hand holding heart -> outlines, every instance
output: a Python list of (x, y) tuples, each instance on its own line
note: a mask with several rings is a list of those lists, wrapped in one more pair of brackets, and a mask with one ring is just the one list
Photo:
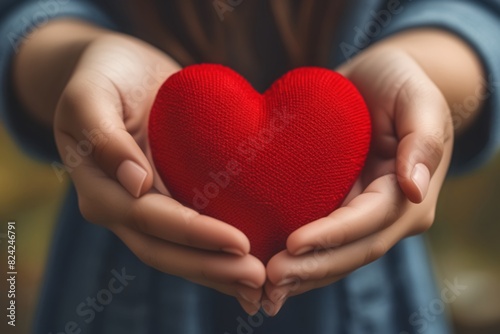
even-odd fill
[[(267, 265), (266, 298), (272, 303), (265, 303), (271, 314), (276, 313), (288, 295), (293, 295), (332, 283), (354, 270), (380, 257), (400, 239), (427, 229), (431, 223), (438, 192), (449, 163), (452, 131), (447, 104), (439, 91), (414, 61), (403, 52), (392, 50), (380, 50), (368, 57), (363, 56), (339, 70), (357, 84), (369, 105), (374, 124), (372, 149), (366, 167), (358, 179), (367, 151), (370, 124), (366, 109), (357, 92), (333, 72), (312, 68), (295, 70), (280, 79), (262, 96), (254, 92), (243, 79), (230, 70), (216, 66), (193, 66), (170, 78), (160, 90), (152, 110), (149, 135), (156, 167), (172, 194), (184, 204), (236, 226), (249, 237), (253, 253)], [(282, 108), (295, 118), (282, 122), (289, 127), (273, 132), (263, 147), (253, 152), (252, 160), (242, 159), (240, 148), (266, 128), (266, 121)], [(335, 210), (356, 181), (342, 208)], [(431, 195), (426, 198), (431, 177), (440, 168), (430, 185)]]
[[(260, 302), (266, 275), (264, 265), (256, 258), (248, 254), (250, 246), (247, 237), (236, 228), (183, 206), (173, 199), (153, 190), (153, 169), (143, 151), (147, 151), (147, 120), (157, 91), (166, 78), (180, 69), (177, 64), (158, 50), (134, 38), (110, 33), (95, 40), (86, 47), (66, 87), (62, 93), (55, 113), (54, 128), (55, 138), (60, 154), (77, 191), (80, 209), (84, 217), (89, 221), (107, 228), (117, 235), (143, 262), (163, 272), (182, 277), (238, 298), (243, 307), (250, 312), (254, 307), (251, 302)], [(70, 152), (84, 153), (76, 156)]]
[[(392, 50), (367, 51), (338, 71), (353, 82), (366, 100), (372, 119), (372, 146), (363, 170), (346, 198), (341, 195), (342, 207), (295, 230), (286, 240), (286, 249), (271, 257), (266, 266), (249, 252), (250, 242), (245, 234), (227, 223), (199, 213), (152, 189), (154, 172), (143, 151), (147, 151), (147, 119), (156, 93), (164, 80), (179, 69), (173, 61), (152, 47), (131, 38), (111, 35), (96, 40), (87, 47), (60, 99), (55, 118), (55, 134), (58, 148), (66, 165), (73, 166), (70, 174), (77, 190), (82, 213), (89, 221), (109, 228), (144, 262), (161, 271), (182, 277), (236, 297), (248, 313), (256, 312), (262, 301), (268, 313), (276, 313), (287, 297), (329, 284), (381, 256), (400, 239), (425, 230), (431, 223), (438, 195), (451, 155), (452, 130), (448, 108), (440, 92), (417, 64), (404, 53)], [(93, 154), (82, 156), (82, 163), (73, 165), (66, 153), (68, 147), (76, 149), (89, 132), (100, 134), (92, 138)], [(229, 160), (222, 168), (211, 170), (223, 186), (225, 173), (242, 173), (234, 177), (244, 177), (243, 165), (236, 165)], [(279, 193), (282, 189), (271, 189), (278, 192), (273, 198), (292, 199), (298, 213), (302, 211), (300, 197), (289, 186), (286, 193)], [(251, 155), (265, 152), (247, 143), (246, 152)], [(271, 208), (266, 211), (272, 213), (273, 203), (263, 200), (257, 204)], [(160, 78), (153, 78), (149, 67), (160, 73)], [(245, 217), (252, 217), (253, 209), (250, 205)], [(335, 158), (327, 155), (318, 157), (326, 160)], [(217, 203), (215, 196), (207, 206)], [(280, 129), (283, 124), (278, 121), (274, 124)], [(209, 143), (201, 143), (216, 151)], [(266, 189), (264, 183), (256, 189)], [(288, 163), (293, 166), (295, 162), (291, 158)], [(297, 175), (297, 181), (302, 182), (301, 175)], [(318, 143), (328, 148), (329, 143)], [(265, 194), (257, 192), (254, 198)]]
[(278, 312), (288, 296), (292, 296), (333, 283), (359, 268), (381, 257), (401, 239), (426, 231), (433, 222), (437, 199), (450, 162), (453, 142), (453, 130), (450, 113), (447, 103), (439, 90), (415, 61), (407, 54), (397, 49), (383, 47), (366, 51), (351, 62), (337, 69), (354, 83), (365, 99), (372, 116), (373, 132), (371, 147), (366, 165), (342, 207), (325, 217), (304, 226), (292, 233), (287, 240), (287, 251), (280, 252), (270, 260), (266, 267), (268, 280), (265, 286), (266, 296), (274, 305), (272, 313)]
[(170, 77), (159, 90), (149, 119), (149, 138), (154, 165), (171, 194), (184, 205), (234, 226), (243, 231), (250, 241), (252, 254), (266, 264), (272, 256), (286, 248), (286, 238), (297, 228), (329, 214), (340, 205), (358, 177), (368, 153), (371, 133), (370, 116), (362, 98), (353, 85), (342, 76), (330, 70), (319, 68), (301, 68), (291, 71), (278, 80), (262, 95), (256, 92), (245, 79), (230, 69), (219, 65), (204, 64), (190, 66)]

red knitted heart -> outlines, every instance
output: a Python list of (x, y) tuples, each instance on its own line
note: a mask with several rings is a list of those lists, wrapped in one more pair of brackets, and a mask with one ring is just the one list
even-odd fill
[(153, 159), (159, 174), (174, 198), (204, 214), (214, 217), (235, 226), (247, 235), (251, 243), (251, 253), (266, 263), (275, 254), (285, 248), (287, 236), (302, 225), (327, 215), (340, 206), (362, 169), (369, 147), (371, 128), (369, 113), (361, 96), (353, 85), (338, 73), (322, 68), (300, 68), (291, 71), (278, 80), (262, 95), (255, 91), (245, 79), (230, 69), (219, 65), (204, 64), (190, 66), (171, 76), (160, 89), (151, 111), (149, 126), (149, 138)]

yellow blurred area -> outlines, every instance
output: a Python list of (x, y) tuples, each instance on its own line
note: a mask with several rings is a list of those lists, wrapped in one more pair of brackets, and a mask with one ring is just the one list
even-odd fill
[(435, 261), (435, 267), (441, 281), (458, 279), (459, 282), (467, 287), (450, 306), (453, 311), (454, 320), (458, 333), (477, 334), (500, 334), (500, 151), (494, 159), (484, 167), (469, 174), (447, 180), (441, 194), (437, 210), (436, 221), (428, 234), (433, 257)]
[[(0, 283), (0, 306), (1, 312), (0, 333), (9, 334), (29, 332), (42, 278), (51, 236), (67, 185), (67, 181), (61, 183), (49, 165), (36, 162), (23, 154), (13, 142), (4, 129), (0, 126), (0, 262), (0, 267), (2, 271)], [(16, 294), (16, 325), (15, 329), (7, 325), (6, 311), (7, 303), (6, 293), (7, 289), (5, 275), (7, 271), (7, 250), (6, 225), (8, 221), (16, 221), (16, 267), (17, 271)]]
[[(446, 306), (452, 310), (453, 320), (459, 333), (475, 334), (500, 332), (500, 153), (495, 160), (484, 168), (469, 175), (447, 181), (442, 193), (435, 223), (429, 234), (429, 240), (432, 251), (439, 284), (444, 286), (446, 281), (457, 280), (467, 288), (459, 294), (455, 300)], [(5, 237), (2, 233), (6, 233), (5, 226), (10, 219), (16, 221), (17, 299), (17, 318), (15, 331), (6, 325), (5, 310), (5, 299), (6, 284), (4, 278), (0, 282), (1, 293), (0, 304), (1, 314), (0, 333), (27, 333), (31, 325), (33, 313), (36, 305), (52, 231), (68, 182), (60, 183), (50, 165), (37, 163), (23, 155), (12, 142), (4, 129), (0, 128), (0, 258), (2, 271), (6, 272), (7, 243)], [(427, 308), (433, 305), (422, 305)]]

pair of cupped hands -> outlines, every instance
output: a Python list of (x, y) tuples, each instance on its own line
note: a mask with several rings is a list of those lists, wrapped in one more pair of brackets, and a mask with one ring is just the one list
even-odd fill
[[(146, 264), (162, 272), (178, 276), (235, 297), (247, 313), (254, 314), (262, 307), (267, 314), (276, 315), (288, 297), (332, 284), (357, 269), (381, 257), (401, 239), (427, 230), (433, 222), (437, 199), (450, 161), (453, 135), (449, 108), (441, 92), (412, 57), (400, 49), (392, 47), (371, 47), (336, 69), (354, 83), (363, 96), (370, 110), (373, 128), (371, 148), (364, 170), (341, 207), (325, 217), (301, 227), (288, 237), (285, 250), (275, 255), (266, 265), (250, 254), (250, 242), (242, 232), (225, 222), (200, 214), (161, 192), (155, 184), (158, 178), (148, 156), (147, 129), (149, 112), (161, 83), (181, 68), (171, 58), (148, 44), (130, 37), (115, 34), (97, 38), (85, 48), (59, 100), (54, 121), (55, 136), (58, 149), (77, 190), (80, 210), (87, 220), (111, 230)], [(71, 161), (67, 151), (82, 152), (82, 144), (91, 141), (91, 154), (80, 154), (81, 161)]]

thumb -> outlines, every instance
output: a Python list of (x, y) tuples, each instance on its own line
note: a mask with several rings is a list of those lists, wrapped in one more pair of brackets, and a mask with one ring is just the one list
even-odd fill
[(443, 152), (443, 144), (439, 139), (439, 137), (429, 134), (414, 132), (403, 139), (400, 143), (398, 148), (397, 169), (398, 181), (403, 191), (410, 201), (415, 203), (419, 203), (423, 201), (427, 194), (431, 178), (440, 163)]
[(153, 181), (153, 174), (152, 169), (146, 157), (130, 133), (124, 128), (123, 123), (115, 123), (116, 127), (104, 134), (101, 140), (94, 141), (93, 157), (98, 166), (108, 175), (115, 178), (129, 193), (135, 197), (139, 197), (151, 188)]
[(410, 79), (402, 87), (395, 105), (395, 123), (397, 135), (399, 139), (396, 166), (398, 181), (403, 191), (410, 201), (417, 203), (422, 202), (427, 194), (432, 176), (438, 167), (442, 159), (445, 143), (448, 139), (448, 128), (450, 124), (450, 115), (446, 101), (435, 85), (429, 80)]
[(132, 135), (128, 132), (123, 120), (121, 101), (118, 94), (110, 94), (109, 90), (97, 90), (91, 86), (90, 85), (68, 85), (59, 102), (54, 125), (57, 139), (57, 132), (61, 132), (73, 138), (74, 147), (58, 147), (61, 157), (68, 168), (78, 168), (85, 163), (84, 157), (91, 155), (95, 163), (106, 175), (117, 180), (131, 195), (138, 197), (146, 192), (151, 188), (153, 181), (153, 172), (148, 160)]

